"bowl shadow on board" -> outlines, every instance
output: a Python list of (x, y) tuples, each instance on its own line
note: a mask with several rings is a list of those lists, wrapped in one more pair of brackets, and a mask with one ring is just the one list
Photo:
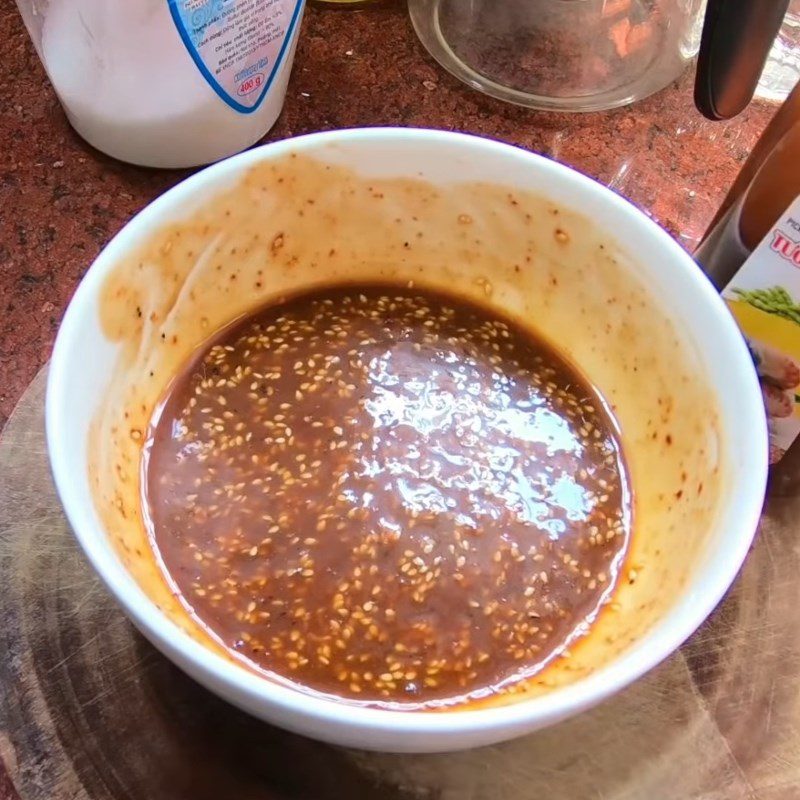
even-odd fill
[[(232, 707), (191, 680), (149, 644), (124, 618), (116, 619), (110, 614), (101, 631), (88, 635), (64, 625), (63, 638), (68, 646), (54, 648), (52, 658), (40, 657), (37, 666), (39, 684), (44, 690), (50, 719), (55, 725), (66, 762), (74, 769), (87, 796), (93, 800), (286, 800), (294, 799), (373, 798), (376, 781), (351, 762), (342, 751), (272, 727)], [(64, 664), (57, 663), (65, 649), (72, 654)], [(384, 800), (395, 800), (393, 793), (381, 792)]]
[[(229, 796), (238, 800), (353, 799), (527, 800), (541, 795), (556, 800), (638, 796), (642, 779), (662, 800), (694, 797), (715, 786), (735, 784), (735, 764), (726, 764), (726, 745), (708, 717), (683, 657), (675, 657), (626, 691), (592, 711), (546, 731), (492, 747), (452, 754), (428, 755), (378, 754), (332, 747), (269, 726), (232, 707), (195, 683), (153, 648), (106, 599), (98, 585), (96, 631), (71, 627), (62, 615), (61, 644), (36, 665), (68, 759), (77, 766), (90, 798), (129, 798), (153, 800), (218, 800)], [(676, 777), (676, 765), (696, 763), (700, 755), (714, 762), (713, 775)], [(64, 652), (73, 654), (61, 665)]]

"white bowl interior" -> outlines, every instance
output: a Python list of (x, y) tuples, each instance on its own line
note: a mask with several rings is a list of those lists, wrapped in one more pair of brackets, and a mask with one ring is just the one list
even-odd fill
[[(144, 210), (112, 241), (91, 268), (67, 311), (54, 351), (47, 396), (47, 438), (56, 484), (74, 531), (94, 566), (142, 632), (190, 674), (243, 709), (296, 731), (343, 744), (390, 750), (444, 750), (494, 742), (557, 721), (604, 698), (657, 663), (686, 638), (718, 602), (742, 562), (757, 524), (766, 476), (766, 429), (758, 386), (746, 348), (731, 317), (697, 267), (670, 237), (626, 202), (579, 174), (539, 157), (494, 142), (443, 132), (381, 129), (315, 135), (260, 148), (196, 174)], [(148, 545), (139, 509), (139, 453), (149, 417), (172, 374), (201, 342), (229, 320), (280, 295), (324, 282), (376, 280), (412, 281), (477, 299), (529, 325), (571, 358), (609, 400), (619, 421), (635, 494), (635, 528), (631, 553), (613, 608), (603, 612), (590, 634), (516, 697), (465, 710), (431, 713), (378, 710), (320, 698), (264, 678), (231, 659), (195, 625), (169, 590)]]

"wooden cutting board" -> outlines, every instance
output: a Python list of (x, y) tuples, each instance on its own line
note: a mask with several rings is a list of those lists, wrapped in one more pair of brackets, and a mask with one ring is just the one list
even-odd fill
[(230, 707), (185, 676), (135, 631), (90, 569), (64, 520), (50, 477), (44, 441), (43, 402), (46, 375), (42, 371), (24, 395), (0, 439), (0, 800), (107, 800), (254, 800), (283, 798), (497, 800), (796, 800), (800, 789), (800, 498), (770, 498), (757, 541), (735, 586), (709, 622), (672, 658), (626, 691), (595, 710), (549, 730), (497, 746), (455, 754), (418, 756), (375, 754), (333, 747), (283, 732)]

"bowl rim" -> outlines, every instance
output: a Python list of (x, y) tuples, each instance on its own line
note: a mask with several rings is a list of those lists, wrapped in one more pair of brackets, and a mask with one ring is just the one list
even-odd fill
[[(469, 134), (420, 128), (376, 127), (320, 132), (266, 144), (215, 164), (188, 177), (144, 207), (103, 248), (80, 283), (64, 315), (52, 352), (45, 402), (46, 442), (55, 485), (71, 527), (92, 567), (132, 621), (163, 652), (207, 686), (253, 713), (266, 707), (334, 729), (358, 729), (360, 736), (441, 736), (441, 747), (446, 749), (448, 736), (464, 740), (478, 733), (487, 742), (557, 722), (594, 705), (629, 685), (674, 652), (711, 613), (732, 583), (748, 551), (759, 521), (767, 479), (767, 429), (758, 382), (741, 333), (722, 299), (691, 258), (669, 234), (627, 200), (586, 175), (540, 155), (509, 144)], [(344, 142), (375, 141), (450, 146), (476, 155), (497, 151), (519, 158), (521, 168), (532, 168), (605, 204), (612, 204), (650, 237), (669, 267), (690, 272), (696, 289), (739, 363), (741, 397), (748, 414), (747, 430), (741, 432), (749, 457), (736, 465), (739, 513), (725, 534), (725, 559), (716, 556), (715, 569), (707, 568), (702, 590), (685, 609), (676, 604), (649, 635), (647, 652), (624, 652), (591, 674), (540, 695), (495, 706), (432, 711), (410, 711), (360, 706), (282, 685), (230, 661), (199, 643), (161, 612), (129, 574), (114, 552), (95, 545), (107, 537), (90, 501), (76, 481), (65, 448), (58, 447), (62, 432), (71, 423), (63, 391), (70, 368), (69, 353), (82, 328), (81, 318), (91, 306), (103, 280), (119, 258), (157, 224), (162, 213), (191, 203), (207, 187), (216, 187), (255, 164), (292, 152), (312, 152), (322, 145)]]

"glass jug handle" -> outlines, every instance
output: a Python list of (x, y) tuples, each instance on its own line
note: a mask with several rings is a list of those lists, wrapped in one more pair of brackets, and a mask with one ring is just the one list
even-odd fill
[(708, 0), (697, 66), (695, 89), (695, 104), (704, 116), (713, 120), (728, 119), (740, 113), (751, 100), (773, 43), (781, 25), (790, 0)]

